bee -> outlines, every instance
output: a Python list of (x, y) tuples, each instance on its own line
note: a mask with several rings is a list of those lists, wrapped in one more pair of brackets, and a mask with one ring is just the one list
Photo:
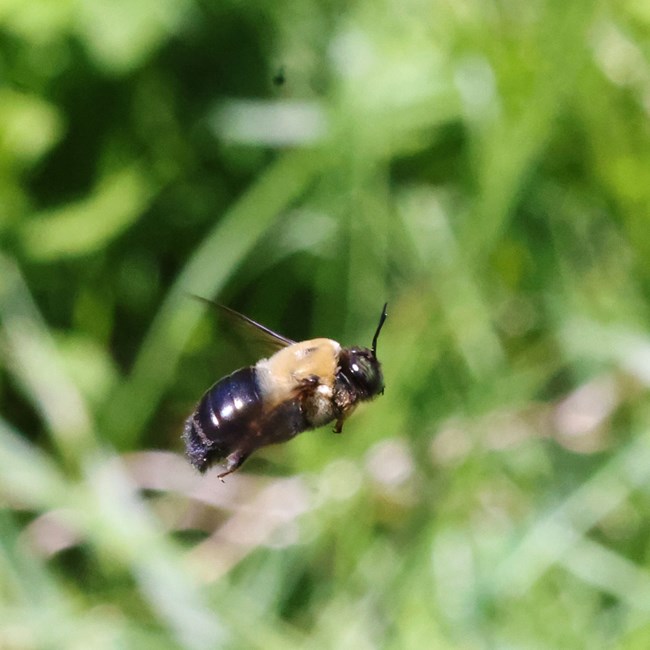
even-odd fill
[(182, 436), (189, 462), (202, 473), (215, 463), (225, 459), (225, 469), (217, 476), (222, 479), (239, 468), (254, 451), (263, 446), (287, 441), (305, 431), (314, 429), (335, 421), (334, 432), (341, 433), (344, 422), (360, 402), (370, 400), (385, 391), (381, 365), (377, 358), (377, 340), (387, 316), (387, 303), (383, 307), (370, 349), (362, 347), (342, 347), (335, 339), (319, 338), (298, 342), (287, 338), (227, 307), (202, 299), (259, 333), (278, 350), (271, 357), (260, 359), (255, 365), (242, 368), (216, 382), (203, 396), (185, 423)]

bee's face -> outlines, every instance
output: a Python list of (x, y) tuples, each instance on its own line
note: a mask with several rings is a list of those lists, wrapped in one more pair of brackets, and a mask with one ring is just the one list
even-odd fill
[(369, 399), (384, 392), (383, 378), (380, 363), (370, 349), (353, 347), (341, 349), (340, 360), (340, 372), (346, 378), (348, 382), (359, 394), (360, 399)]

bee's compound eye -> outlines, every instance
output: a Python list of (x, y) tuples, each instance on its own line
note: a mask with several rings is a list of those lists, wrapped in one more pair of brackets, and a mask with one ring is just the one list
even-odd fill
[(368, 396), (372, 396), (377, 394), (383, 390), (383, 380), (381, 370), (379, 364), (369, 351), (361, 349), (352, 349), (349, 354), (348, 368), (347, 373), (350, 378), (359, 389)]
[(372, 370), (369, 365), (363, 361), (359, 361), (361, 362), (353, 364), (353, 371), (361, 376), (367, 376), (372, 374)]

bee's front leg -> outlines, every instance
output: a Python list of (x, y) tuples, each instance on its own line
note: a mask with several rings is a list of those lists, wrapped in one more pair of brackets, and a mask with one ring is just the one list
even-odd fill
[(348, 405), (339, 411), (340, 415), (336, 420), (333, 431), (338, 434), (342, 432), (344, 422), (351, 414), (355, 409), (356, 404), (351, 404), (353, 405)]

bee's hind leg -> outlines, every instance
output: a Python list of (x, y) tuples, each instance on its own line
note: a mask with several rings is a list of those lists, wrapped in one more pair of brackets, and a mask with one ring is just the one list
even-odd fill
[(226, 457), (225, 471), (217, 475), (218, 477), (223, 483), (223, 478), (237, 470), (244, 462), (250, 454), (250, 452), (245, 452), (241, 450), (236, 450)]

